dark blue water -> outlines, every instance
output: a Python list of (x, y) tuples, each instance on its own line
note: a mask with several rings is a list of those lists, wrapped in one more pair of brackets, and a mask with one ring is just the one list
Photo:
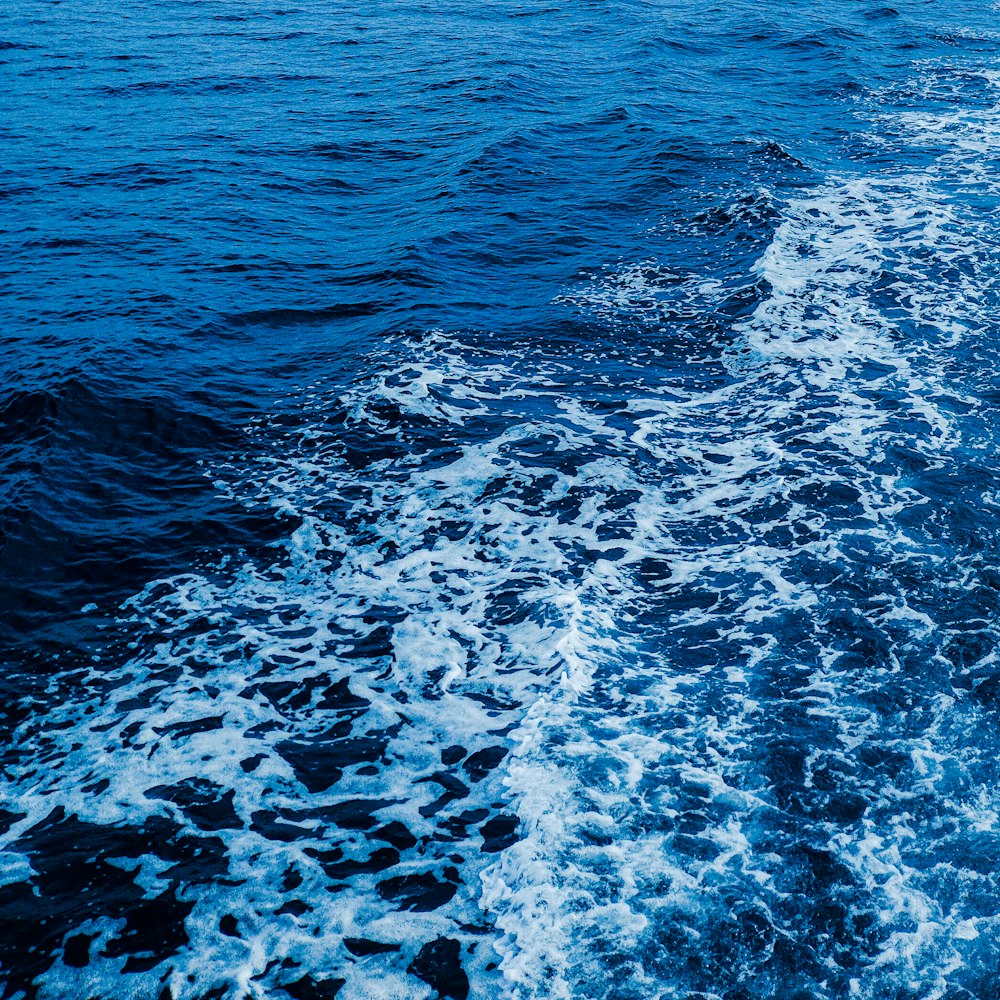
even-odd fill
[(1000, 290), (1000, 27), (987, 1), (639, 3), (250, 6), (243, 2), (10, 2), (0, 17), (0, 610), (0, 994), (7, 1000), (326, 1000), (468, 998), (642, 1000), (992, 1000), (1000, 994)]

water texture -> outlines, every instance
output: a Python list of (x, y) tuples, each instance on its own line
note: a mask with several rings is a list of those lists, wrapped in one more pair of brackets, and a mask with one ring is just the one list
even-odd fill
[(525, 3), (251, 6), (240, 0), (9, 2), (0, 19), (0, 546), (0, 996), (5, 1000), (477, 1000), (994, 1000), (1000, 993), (1000, 215), (1000, 15), (983, 0), (905, 1)]

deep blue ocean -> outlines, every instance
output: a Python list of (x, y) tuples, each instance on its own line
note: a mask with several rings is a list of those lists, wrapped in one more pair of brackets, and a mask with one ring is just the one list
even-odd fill
[(17, 1000), (998, 1000), (1000, 965), (1000, 11), (984, 0), (729, 0), (562, 0), (251, 4), (243, 0), (6, 0), (0, 21), (0, 998)]

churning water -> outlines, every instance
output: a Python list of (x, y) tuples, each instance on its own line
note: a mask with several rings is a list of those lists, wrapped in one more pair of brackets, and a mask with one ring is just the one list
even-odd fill
[(239, 0), (10, 0), (0, 20), (0, 330), (5, 362), (0, 411), (5, 674), (0, 685), (0, 985), (7, 1000), (325, 1000), (474, 998), (640, 1000), (996, 1000), (1000, 988), (1000, 14), (978, 0), (695, 3), (689, 0), (258, 5)]

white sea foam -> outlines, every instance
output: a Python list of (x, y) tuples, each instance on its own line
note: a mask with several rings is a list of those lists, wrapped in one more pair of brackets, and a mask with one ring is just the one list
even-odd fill
[[(499, 909), (500, 948), (515, 997), (680, 995), (722, 983), (761, 983), (768, 949), (742, 956), (744, 968), (698, 967), (693, 936), (723, 931), (732, 897), (757, 905), (779, 938), (805, 934), (810, 915), (787, 905), (793, 861), (765, 845), (779, 801), (760, 767), (776, 734), (758, 699), (768, 663), (791, 655), (778, 639), (799, 609), (813, 615), (816, 637), (831, 644), (813, 666), (802, 662), (801, 708), (812, 718), (828, 720), (835, 746), (810, 751), (810, 773), (839, 768), (848, 789), (860, 749), (879, 746), (922, 747), (927, 738), (912, 733), (907, 714), (868, 707), (900, 674), (898, 658), (848, 674), (838, 664), (854, 636), (824, 633), (828, 582), (810, 586), (802, 576), (802, 562), (814, 559), (841, 576), (859, 544), (876, 553), (886, 590), (872, 599), (887, 605), (868, 621), (902, 652), (940, 644), (940, 628), (927, 610), (910, 606), (891, 569), (893, 561), (937, 573), (943, 554), (901, 527), (898, 516), (929, 501), (890, 470), (886, 450), (899, 444), (940, 463), (965, 444), (957, 417), (974, 401), (967, 388), (947, 378), (949, 349), (978, 334), (984, 302), (981, 271), (991, 252), (975, 220), (960, 218), (945, 191), (950, 174), (993, 138), (989, 118), (981, 117), (957, 138), (947, 128), (948, 149), (928, 170), (839, 179), (789, 203), (757, 270), (768, 291), (729, 351), (734, 383), (707, 394), (664, 383), (661, 394), (628, 400), (635, 427), (628, 442), (655, 459), (659, 484), (636, 474), (643, 496), (619, 568), (654, 559), (664, 568), (656, 586), (668, 593), (700, 585), (714, 607), (678, 613), (664, 600), (656, 639), (631, 633), (621, 618), (614, 646), (595, 641), (586, 653), (594, 671), (591, 689), (628, 689), (628, 699), (556, 691), (537, 702), (507, 778), (522, 818), (524, 838), (484, 874), (486, 904)], [(858, 823), (814, 820), (810, 835), (849, 873), (858, 917), (867, 910), (877, 929), (869, 962), (854, 952), (853, 994), (879, 998), (905, 986), (942, 997), (949, 982), (974, 982), (978, 960), (964, 946), (982, 933), (968, 903), (944, 901), (933, 856), (934, 831), (906, 811), (921, 787), (922, 762), (883, 789), (861, 784), (868, 809)], [(651, 260), (564, 300), (632, 314), (645, 308), (654, 324), (661, 308)], [(995, 798), (990, 785), (940, 790), (957, 825), (955, 839), (994, 829)], [(965, 741), (940, 721), (955, 715), (972, 725), (978, 711), (934, 692), (923, 692), (942, 764), (953, 768)], [(649, 591), (625, 576), (619, 609), (642, 609), (645, 630), (657, 619)], [(798, 497), (808, 491), (841, 490), (852, 508), (843, 527), (827, 505)], [(688, 629), (714, 624), (718, 637), (692, 646)], [(609, 905), (615, 907), (615, 934), (590, 924)], [(674, 661), (695, 649), (701, 662), (690, 673)], [(695, 551), (682, 540), (692, 523), (703, 525)], [(661, 713), (682, 709), (683, 718), (664, 731)], [(690, 835), (675, 821), (698, 815)], [(688, 946), (676, 940), (677, 926), (688, 927)], [(765, 539), (783, 527), (785, 540), (774, 545)], [(694, 786), (700, 809), (683, 804)], [(673, 936), (673, 957), (656, 942)], [(619, 958), (602, 965), (602, 946)]]

